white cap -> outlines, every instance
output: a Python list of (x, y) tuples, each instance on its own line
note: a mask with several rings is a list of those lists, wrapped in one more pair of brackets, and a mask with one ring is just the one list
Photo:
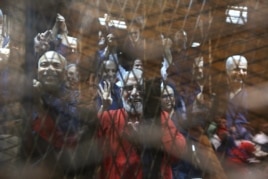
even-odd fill
[(234, 55), (229, 57), (228, 57), (226, 61), (226, 69), (227, 73), (240, 66), (243, 66), (247, 68), (247, 60), (244, 56), (238, 55)]

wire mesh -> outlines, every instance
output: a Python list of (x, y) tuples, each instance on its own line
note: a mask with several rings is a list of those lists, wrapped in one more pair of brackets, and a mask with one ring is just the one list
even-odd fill
[[(238, 107), (245, 107), (250, 124), (246, 127), (252, 134), (265, 133), (267, 97), (267, 40), (268, 36), (266, 19), (268, 3), (261, 0), (210, 1), (202, 0), (95, 0), (41, 1), (25, 0), (20, 2), (10, 1), (1, 1), (0, 6), (3, 15), (1, 20), (0, 77), (0, 178), (158, 178), (210, 178), (234, 178), (238, 176), (246, 178), (265, 178), (267, 174), (266, 145), (261, 145), (262, 152), (246, 167), (226, 162), (223, 153), (218, 153), (207, 131), (211, 122), (224, 116), (227, 102), (225, 93), (228, 86), (225, 64), (227, 57), (234, 55), (241, 55), (247, 58), (247, 78), (243, 82), (248, 90), (249, 102)], [(136, 104), (130, 107), (135, 117), (139, 111), (138, 102), (142, 103), (143, 121), (129, 119), (128, 114), (124, 112), (127, 102), (122, 99), (125, 93), (131, 95), (135, 91), (137, 96), (129, 101)], [(176, 105), (176, 115), (171, 118), (162, 113), (164, 103), (168, 106)], [(99, 110), (106, 105), (107, 99), (111, 104), (108, 110), (99, 115)], [(200, 77), (199, 71), (200, 60), (204, 69)], [(170, 88), (174, 90), (172, 94), (162, 94)], [(139, 73), (135, 69), (142, 70), (142, 80), (139, 80)], [(47, 84), (55, 79), (60, 80), (50, 86)], [(200, 105), (195, 98), (207, 101)], [(137, 59), (141, 61), (141, 65), (135, 66)], [(75, 64), (75, 68), (64, 67), (71, 64)], [(52, 55), (43, 52), (54, 50)], [(47, 78), (46, 73), (52, 73)]]

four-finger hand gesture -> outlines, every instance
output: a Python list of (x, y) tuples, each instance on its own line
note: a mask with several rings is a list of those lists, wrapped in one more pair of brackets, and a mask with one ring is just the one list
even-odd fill
[(108, 81), (104, 81), (102, 86), (101, 82), (99, 85), (98, 93), (102, 100), (102, 104), (104, 109), (106, 109), (111, 105), (113, 101), (111, 95), (111, 83)]

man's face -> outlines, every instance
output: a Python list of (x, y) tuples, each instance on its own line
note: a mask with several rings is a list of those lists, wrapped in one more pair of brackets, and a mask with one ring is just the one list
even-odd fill
[(161, 100), (161, 106), (162, 110), (170, 112), (174, 107), (175, 105), (174, 91), (170, 86), (166, 86), (168, 87), (164, 88), (162, 93)]
[(133, 69), (138, 69), (142, 71), (143, 69), (143, 65), (141, 60), (139, 59), (138, 59), (134, 61)]
[(69, 88), (74, 89), (78, 88), (79, 78), (79, 74), (78, 70), (76, 66), (72, 66), (67, 69), (67, 73), (66, 86)]
[(185, 32), (181, 31), (179, 31), (175, 33), (174, 40), (174, 45), (179, 48), (181, 49), (185, 49), (186, 47), (187, 40), (187, 36)]
[(198, 57), (194, 59), (193, 69), (193, 73), (194, 79), (198, 81), (203, 79), (204, 77), (204, 64), (203, 57)]
[(104, 65), (104, 69), (103, 78), (104, 80), (108, 80), (109, 82), (114, 83), (116, 80), (117, 67), (114, 61), (110, 60), (108, 60)]
[(98, 36), (99, 36), (99, 40), (98, 45), (100, 49), (104, 49), (106, 44), (106, 39), (102, 31), (99, 31)]
[(129, 33), (130, 33), (130, 37), (133, 42), (137, 42), (139, 40), (140, 36), (140, 31), (138, 27), (131, 27)]
[(117, 42), (115, 38), (114, 34), (108, 34), (107, 37), (107, 42), (108, 46), (112, 47), (116, 47), (117, 46)]
[(142, 97), (143, 93), (142, 76), (138, 75), (134, 76), (135, 75), (130, 75), (125, 84), (122, 90), (122, 97), (123, 105), (125, 109), (129, 114), (134, 115), (140, 116), (142, 114), (143, 110), (143, 99)]
[(247, 75), (247, 64), (239, 61), (234, 60), (234, 64), (232, 69), (228, 72), (228, 76), (231, 83), (238, 83), (243, 84)]
[(60, 58), (56, 52), (53, 52), (51, 51), (46, 53), (39, 59), (38, 68), (38, 79), (44, 88), (49, 90), (53, 90), (58, 89), (59, 86), (63, 83), (64, 79), (64, 75), (65, 63)]

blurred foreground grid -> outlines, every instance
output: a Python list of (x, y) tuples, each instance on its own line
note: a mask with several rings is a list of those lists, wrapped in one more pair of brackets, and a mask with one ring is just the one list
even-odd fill
[[(268, 67), (268, 22), (265, 18), (268, 14), (268, 2), (261, 0), (209, 1), (201, 0), (98, 0), (36, 1), (32, 0), (14, 1), (0, 1), (3, 20), (1, 20), (0, 77), (0, 178), (106, 178), (114, 178), (110, 173), (120, 173), (121, 178), (140, 178), (140, 171), (144, 178), (191, 178), (197, 177), (204, 178), (266, 178), (268, 167), (267, 163), (268, 141), (267, 113), (268, 99), (267, 91)], [(247, 78), (243, 82), (248, 92), (248, 103), (238, 107), (246, 107), (248, 123), (243, 125), (252, 135), (251, 143), (233, 142), (225, 132), (224, 123), (226, 104), (226, 90), (228, 86), (225, 63), (227, 58), (234, 55), (241, 55), (247, 59)], [(122, 95), (121, 90), (131, 92), (137, 90), (142, 97), (144, 126), (139, 128), (139, 121), (124, 121), (125, 113), (121, 111), (126, 103), (121, 101)], [(42, 69), (46, 68), (47, 63), (56, 59), (58, 64), (50, 62), (57, 73), (64, 72), (64, 85), (68, 87), (55, 95), (53, 89), (44, 88), (50, 93), (42, 92)], [(136, 68), (142, 69), (143, 85), (127, 84), (130, 77), (124, 78), (127, 73)], [(105, 105), (103, 93), (110, 90), (113, 101), (107, 113), (99, 115), (99, 109)], [(182, 150), (172, 153), (178, 144), (176, 138), (182, 135), (186, 143)], [(163, 103), (169, 106), (174, 105), (175, 116), (163, 114)], [(232, 152), (231, 162), (225, 157), (227, 153), (224, 147), (233, 145), (237, 146)], [(115, 86), (106, 84), (114, 75), (117, 79)], [(232, 163), (236, 157), (244, 160), (242, 166)], [(132, 168), (128, 166), (138, 159), (139, 163)], [(43, 51), (53, 51), (54, 55), (46, 54)], [(204, 102), (201, 108), (196, 98)], [(135, 63), (138, 58), (141, 62), (135, 67)], [(43, 57), (45, 63), (37, 63)], [(142, 132), (135, 134), (138, 127)], [(244, 149), (251, 153), (246, 156)], [(202, 66), (205, 70), (197, 71)], [(179, 121), (187, 118), (186, 122)], [(242, 153), (239, 147), (244, 148)], [(226, 145), (221, 145), (224, 140)], [(176, 121), (174, 116), (180, 120)]]

